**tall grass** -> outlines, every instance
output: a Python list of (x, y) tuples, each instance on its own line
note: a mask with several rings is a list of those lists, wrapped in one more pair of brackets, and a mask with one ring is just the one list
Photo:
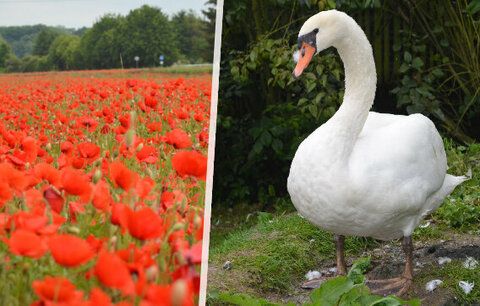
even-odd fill
[(436, 52), (449, 59), (443, 65), (450, 75), (439, 90), (450, 97), (457, 97), (449, 101), (457, 129), (462, 124), (471, 125), (471, 120), (480, 115), (480, 21), (475, 19), (475, 15), (467, 8), (469, 4), (467, 0), (450, 1), (450, 0), (441, 1), (441, 3), (428, 1), (417, 1), (407, 0), (415, 10), (414, 19), (429, 37)]

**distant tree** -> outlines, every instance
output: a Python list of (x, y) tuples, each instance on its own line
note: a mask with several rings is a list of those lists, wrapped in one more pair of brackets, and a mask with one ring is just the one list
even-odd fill
[(56, 38), (49, 48), (48, 56), (48, 60), (53, 67), (60, 70), (70, 70), (78, 67), (78, 49), (80, 42), (80, 37), (73, 35), (62, 34)]
[(47, 55), (50, 47), (54, 40), (60, 35), (59, 31), (48, 28), (46, 28), (39, 33), (35, 40), (33, 52), (34, 55)]
[(120, 58), (122, 51), (122, 39), (130, 40), (130, 38), (124, 36), (121, 32), (122, 25), (125, 23), (125, 18), (119, 15), (107, 14), (100, 18), (100, 20), (95, 23), (92, 28), (87, 30), (80, 40), (79, 51), (78, 49), (80, 60), (79, 65), (83, 68), (117, 68), (121, 66)]
[(206, 9), (202, 10), (202, 14), (206, 17), (205, 35), (208, 45), (208, 46), (204, 51), (203, 59), (204, 57), (208, 62), (213, 62), (213, 55), (215, 35), (216, 13), (216, 0), (209, 0), (205, 3)]
[(183, 11), (183, 10), (172, 16), (172, 24), (175, 31), (177, 44), (178, 44), (180, 53), (186, 57), (191, 63), (210, 61), (213, 47), (210, 47), (207, 31), (208, 23), (195, 14), (193, 11)]
[(21, 72), (26, 72), (45, 71), (52, 70), (52, 66), (50, 65), (46, 56), (29, 55), (21, 59), (19, 70)]
[(13, 55), (12, 50), (9, 44), (1, 37), (0, 38), (0, 69), (5, 68), (6, 60)]
[(134, 57), (140, 56), (140, 66), (154, 66), (158, 64), (160, 54), (165, 56), (165, 64), (169, 65), (177, 61), (179, 54), (175, 31), (167, 16), (160, 9), (145, 5), (140, 8), (130, 11), (126, 18), (126, 23), (122, 25), (121, 35), (122, 41), (122, 52), (124, 63), (127, 67), (135, 66)]

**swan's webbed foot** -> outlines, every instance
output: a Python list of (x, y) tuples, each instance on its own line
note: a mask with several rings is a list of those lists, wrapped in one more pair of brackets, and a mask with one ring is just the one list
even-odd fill
[(366, 280), (366, 284), (374, 294), (385, 296), (390, 295), (395, 295), (399, 297), (405, 294), (408, 290), (412, 284), (412, 279), (404, 276), (390, 279), (378, 280)]
[(405, 262), (405, 268), (402, 276), (396, 278), (380, 280), (367, 280), (366, 285), (371, 289), (372, 293), (385, 296), (388, 295), (395, 295), (399, 297), (405, 294), (411, 286), (413, 282), (413, 244), (410, 236), (403, 238), (403, 247), (405, 254), (406, 259)]

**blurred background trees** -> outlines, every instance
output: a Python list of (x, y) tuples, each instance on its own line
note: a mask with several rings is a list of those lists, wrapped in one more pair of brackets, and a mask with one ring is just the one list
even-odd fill
[(291, 73), (294, 67), (292, 56), (298, 32), (304, 20), (321, 10), (336, 9), (347, 11), (364, 29), (373, 47), (378, 76), (377, 92), (374, 105), (375, 111), (405, 114), (420, 112), (430, 117), (444, 135), (464, 144), (480, 139), (480, 0), (403, 1), (361, 0), (241, 0), (225, 2), (222, 39), (222, 52), (214, 180), (214, 204), (219, 209), (242, 202), (259, 203), (267, 207), (286, 196), (286, 181), (291, 160), (300, 142), (317, 127), (328, 120), (335, 112), (342, 100), (344, 84), (343, 66), (335, 50), (330, 49), (317, 56), (299, 80), (293, 80)]
[(202, 17), (191, 11), (181, 11), (172, 16), (165, 15), (160, 8), (145, 5), (132, 11), (126, 16), (108, 14), (101, 17), (91, 28), (69, 29), (62, 27), (51, 27), (43, 25), (27, 26), (0, 27), (0, 71), (13, 72), (21, 72), (55, 70), (126, 68), (137, 67), (133, 57), (139, 56), (139, 67), (152, 67), (159, 66), (159, 55), (165, 56), (164, 65), (171, 65), (175, 63), (200, 63), (211, 62), (213, 58), (213, 40), (211, 30), (214, 26), (215, 18), (215, 1), (209, 1)]

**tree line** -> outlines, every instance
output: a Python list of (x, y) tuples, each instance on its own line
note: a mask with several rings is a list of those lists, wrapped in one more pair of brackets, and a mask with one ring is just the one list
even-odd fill
[[(191, 11), (181, 11), (170, 17), (164, 13), (159, 8), (146, 5), (131, 11), (125, 16), (114, 14), (103, 15), (91, 28), (84, 28), (74, 31), (70, 29), (46, 27), (40, 24), (41, 31), (34, 36), (30, 54), (28, 54), (28, 42), (23, 41), (19, 54), (15, 54), (14, 50), (9, 42), (0, 36), (0, 71), (11, 72), (24, 72), (58, 70), (104, 69), (117, 68), (146, 67), (160, 66), (160, 56), (163, 56), (163, 64), (167, 66), (176, 63), (195, 63), (212, 62), (213, 55), (215, 9), (211, 3), (203, 12), (203, 18)], [(22, 32), (22, 27), (14, 27), (17, 33)]]

